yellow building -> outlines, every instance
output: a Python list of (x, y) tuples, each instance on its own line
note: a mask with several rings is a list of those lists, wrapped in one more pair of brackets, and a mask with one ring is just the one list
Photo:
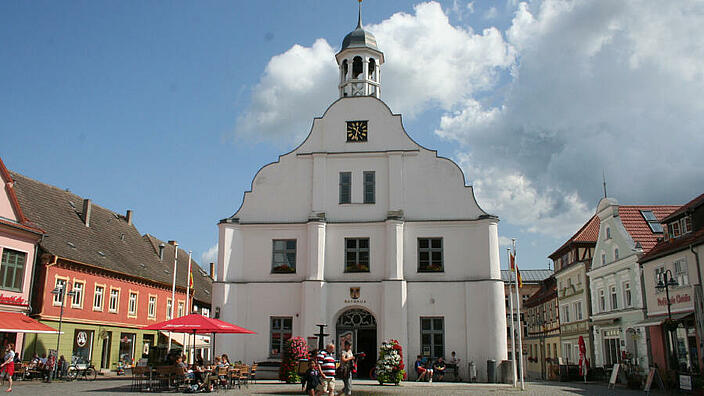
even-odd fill
[(523, 307), (526, 323), (526, 332), (523, 343), (526, 354), (526, 376), (531, 379), (555, 380), (559, 377), (558, 358), (560, 354), (560, 332), (557, 291), (555, 278), (551, 276), (540, 283), (540, 288), (529, 298), (525, 301)]

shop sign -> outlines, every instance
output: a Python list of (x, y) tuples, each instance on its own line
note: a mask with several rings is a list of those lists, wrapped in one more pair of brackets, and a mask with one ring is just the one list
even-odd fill
[(86, 345), (88, 338), (88, 337), (87, 333), (85, 331), (81, 331), (77, 333), (76, 338), (76, 343), (78, 346), (79, 347), (83, 347)]
[[(687, 303), (691, 301), (691, 298), (689, 294), (677, 294), (677, 295), (670, 297), (670, 304)], [(667, 306), (667, 300), (666, 296), (661, 298), (657, 298), (657, 302), (658, 306)]]
[(0, 294), (0, 304), (2, 304), (24, 306), (28, 305), (27, 300), (26, 300), (20, 296), (6, 296), (2, 294)]

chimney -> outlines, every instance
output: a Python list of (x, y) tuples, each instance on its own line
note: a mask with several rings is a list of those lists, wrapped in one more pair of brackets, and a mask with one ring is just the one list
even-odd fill
[(163, 257), (165, 245), (162, 242), (159, 246), (159, 256), (161, 261), (163, 261)]
[(90, 199), (84, 199), (83, 204), (83, 211), (81, 217), (86, 227), (90, 227), (90, 220), (92, 208), (92, 204)]
[(212, 280), (215, 280), (215, 264), (212, 262), (210, 262), (210, 276)]
[(170, 240), (169, 239), (168, 244), (174, 246), (178, 246), (178, 243), (174, 240)]
[(132, 218), (133, 214), (132, 210), (127, 210), (126, 213), (126, 220), (128, 225), (132, 225)]

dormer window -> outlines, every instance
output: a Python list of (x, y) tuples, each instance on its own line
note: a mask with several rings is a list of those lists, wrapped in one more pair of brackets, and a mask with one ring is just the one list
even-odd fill
[(641, 210), (640, 212), (648, 224), (650, 228), (653, 233), (663, 233), (663, 228), (656, 217), (655, 216), (652, 211), (648, 210)]
[(605, 230), (606, 232), (605, 240), (606, 239), (611, 239), (611, 232), (610, 227), (607, 226)]

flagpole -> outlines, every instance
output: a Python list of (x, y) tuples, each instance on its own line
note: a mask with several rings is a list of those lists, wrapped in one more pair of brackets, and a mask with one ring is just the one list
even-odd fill
[(510, 248), (507, 248), (507, 254), (509, 270), (509, 289), (510, 321), (511, 341), (512, 353), (511, 360), (512, 358), (513, 378), (513, 386), (516, 387), (517, 383), (516, 351), (515, 338), (514, 316), (513, 314), (514, 310), (513, 303), (513, 290), (511, 285), (512, 279), (513, 270), (511, 269), (511, 265)]
[[(170, 315), (173, 320), (174, 318), (174, 308), (176, 303), (175, 299), (176, 277), (177, 268), (178, 254), (178, 243), (174, 241), (173, 245), (175, 250), (174, 259), (173, 275), (172, 288), (172, 302)], [(172, 342), (172, 334), (170, 330), (169, 332), (168, 351), (171, 352)]]
[[(522, 351), (522, 333), (520, 323), (520, 302), (518, 286), (518, 276), (519, 272), (517, 264), (514, 265), (515, 271), (515, 279), (514, 283), (516, 288), (516, 307), (517, 317), (519, 324), (519, 328), (517, 333), (518, 341), (518, 354), (519, 374), (521, 386), (521, 390), (525, 390), (524, 377), (524, 373)], [(516, 250), (516, 242), (515, 238), (512, 238), (512, 242), (514, 262), (515, 264)]]
[[(189, 250), (188, 255), (189, 253), (188, 260), (188, 268), (186, 276), (186, 283), (187, 287), (186, 294), (186, 315), (190, 314), (190, 302), (189, 298), (190, 288), (190, 281), (191, 265), (192, 251)], [(189, 357), (189, 363), (192, 364), (193, 362), (193, 357), (194, 353), (191, 352), (190, 348), (186, 348), (186, 345), (183, 346), (188, 353)], [(185, 336), (185, 342), (190, 343), (190, 338)], [(194, 343), (193, 347), (195, 347), (195, 339)]]

